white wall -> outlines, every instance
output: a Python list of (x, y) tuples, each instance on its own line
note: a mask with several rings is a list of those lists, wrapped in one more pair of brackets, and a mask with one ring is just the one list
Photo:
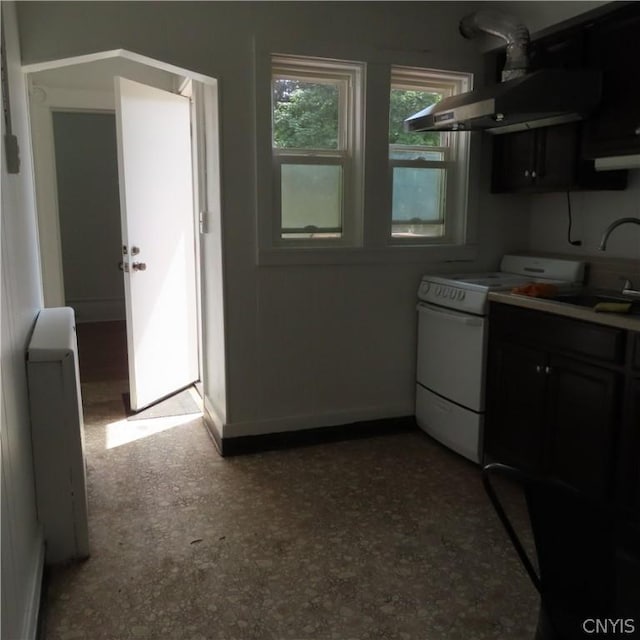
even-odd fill
[(532, 196), (530, 206), (530, 228), (529, 249), (535, 251), (558, 252), (577, 255), (634, 259), (640, 261), (640, 225), (624, 225), (613, 231), (607, 244), (606, 252), (600, 252), (598, 248), (604, 231), (611, 222), (622, 217), (631, 217), (640, 218), (640, 170), (630, 170), (627, 189), (623, 191), (577, 192), (571, 194), (571, 207), (573, 215), (572, 240), (582, 240), (582, 247), (573, 247), (566, 242), (567, 234), (568, 214), (566, 193)]
[[(384, 250), (372, 264), (329, 264), (321, 266), (257, 266), (256, 237), (255, 114), (253, 36), (270, 41), (275, 49), (296, 42), (302, 54), (306, 47), (335, 51), (336, 56), (369, 61), (373, 64), (405, 64), (479, 72), (483, 66), (480, 54), (459, 39), (457, 25), (460, 17), (478, 5), (464, 2), (388, 3), (160, 2), (156, 3), (33, 2), (19, 5), (24, 58), (27, 63), (121, 47), (220, 79), (222, 135), (221, 140), (227, 376), (227, 436), (325, 425), (367, 418), (412, 414), (415, 359), (415, 294), (420, 277), (425, 271), (495, 268), (504, 251), (525, 247), (529, 221), (521, 199), (489, 196), (481, 183), (488, 171), (488, 151), (483, 136), (477, 136), (470, 205), (478, 221), (476, 236), (480, 244), (475, 262), (460, 264), (433, 264), (427, 251), (411, 259), (389, 262)], [(368, 114), (386, 128), (382, 114)], [(375, 196), (375, 183), (365, 187)]]
[[(221, 78), (222, 151), (228, 371), (228, 435), (309, 426), (366, 417), (413, 413), (414, 303), (418, 279), (425, 270), (462, 268), (458, 265), (430, 265), (428, 259), (392, 265), (329, 265), (321, 267), (255, 267), (255, 199), (252, 35), (258, 33), (276, 40), (295, 31), (300, 40), (325, 38), (341, 53), (350, 47), (374, 48), (379, 54), (401, 63), (417, 57), (424, 66), (475, 67), (482, 61), (475, 55), (461, 59), (455, 36), (459, 17), (470, 8), (462, 3), (402, 3), (359, 3), (318, 5), (262, 3), (161, 3), (150, 6), (128, 4), (26, 3), (20, 7), (26, 62), (84, 53), (90, 50), (124, 47)], [(481, 210), (478, 234), (482, 242), (478, 263), (493, 267), (505, 248), (524, 244), (527, 225), (511, 211), (506, 199), (493, 199), (495, 204), (484, 208), (476, 197), (472, 206)], [(378, 327), (374, 335), (357, 328), (363, 323)], [(141, 29), (144, 21), (157, 25), (157, 29)], [(80, 18), (88, 11), (95, 13), (93, 21)], [(375, 322), (368, 320), (373, 308)]]
[(36, 229), (36, 218), (33, 194), (33, 179), (27, 118), (26, 93), (19, 66), (18, 34), (13, 3), (3, 2), (2, 11), (8, 62), (9, 84), (14, 132), (19, 139), (21, 162), (20, 174), (6, 173), (4, 141), (2, 147), (2, 205), (1, 226), (2, 248), (1, 356), (2, 398), (0, 431), (1, 441), (2, 502), (1, 525), (1, 585), (2, 601), (1, 632), (3, 640), (28, 640), (34, 637), (43, 559), (42, 535), (36, 515), (25, 362), (25, 352), (36, 316), (42, 304)]

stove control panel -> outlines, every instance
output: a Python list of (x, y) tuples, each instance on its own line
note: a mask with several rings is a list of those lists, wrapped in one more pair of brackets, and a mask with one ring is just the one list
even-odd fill
[(441, 285), (439, 284), (434, 284), (428, 281), (422, 281), (420, 287), (418, 295), (422, 300), (422, 296), (434, 296), (437, 298), (446, 298), (462, 300), (466, 294), (466, 290), (452, 286)]
[(430, 281), (424, 278), (419, 286), (418, 295), (419, 300), (456, 310), (465, 311), (470, 313), (481, 314), (485, 313), (486, 299), (486, 291), (469, 290), (462, 287)]

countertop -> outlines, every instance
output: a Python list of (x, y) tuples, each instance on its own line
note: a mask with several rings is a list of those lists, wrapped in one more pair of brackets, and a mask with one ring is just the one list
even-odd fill
[(497, 302), (551, 313), (580, 320), (623, 329), (640, 332), (640, 316), (601, 312), (596, 312), (589, 308), (566, 303), (557, 300), (519, 295), (506, 292), (490, 292), (488, 298), (490, 302)]

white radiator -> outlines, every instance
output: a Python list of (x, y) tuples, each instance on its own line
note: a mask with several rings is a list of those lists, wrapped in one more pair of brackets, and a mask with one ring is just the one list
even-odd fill
[(83, 422), (74, 313), (71, 308), (63, 307), (40, 310), (28, 349), (27, 363), (34, 463), (38, 517), (43, 527), (46, 546), (46, 563), (51, 564), (86, 558), (89, 554), (88, 527)]

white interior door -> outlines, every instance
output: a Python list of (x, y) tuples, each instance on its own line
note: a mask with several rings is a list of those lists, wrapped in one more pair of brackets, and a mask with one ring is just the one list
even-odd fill
[(189, 102), (187, 98), (118, 77), (115, 81), (116, 112), (126, 310), (131, 406), (133, 410), (138, 410), (198, 380), (197, 318), (192, 167)]

